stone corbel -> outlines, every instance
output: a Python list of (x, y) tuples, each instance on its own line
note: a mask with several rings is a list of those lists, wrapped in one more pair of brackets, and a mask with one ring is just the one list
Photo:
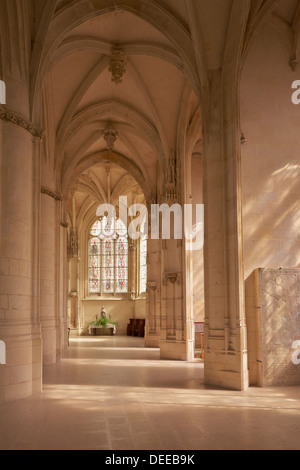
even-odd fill
[(148, 281), (147, 284), (147, 291), (153, 290), (151, 291), (156, 291), (158, 287), (158, 283), (155, 281)]
[(163, 280), (164, 285), (166, 285), (168, 281), (175, 285), (176, 281), (178, 285), (180, 285), (182, 281), (182, 278), (181, 273), (177, 272), (167, 272), (165, 273), (164, 274), (164, 282)]

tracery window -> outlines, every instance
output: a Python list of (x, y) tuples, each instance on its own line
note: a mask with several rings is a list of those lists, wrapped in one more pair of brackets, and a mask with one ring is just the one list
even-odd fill
[(105, 216), (101, 221), (97, 220), (93, 225), (90, 231), (89, 244), (89, 294), (101, 294), (128, 293), (128, 248), (127, 229), (124, 223), (120, 219), (114, 220), (109, 220)]
[(147, 288), (147, 234), (143, 233), (140, 239), (140, 293), (145, 293)]

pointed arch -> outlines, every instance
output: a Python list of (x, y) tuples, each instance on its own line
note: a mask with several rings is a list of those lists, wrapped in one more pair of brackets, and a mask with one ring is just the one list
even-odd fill
[(108, 151), (106, 150), (102, 152), (98, 152), (87, 157), (82, 160), (76, 166), (70, 165), (71, 170), (68, 169), (64, 174), (62, 180), (62, 192), (66, 198), (69, 190), (73, 180), (75, 179), (86, 170), (91, 167), (95, 164), (101, 162), (101, 161), (114, 163), (123, 168), (131, 174), (135, 179), (144, 193), (146, 197), (150, 197), (151, 191), (151, 187), (138, 166), (132, 161), (125, 156), (117, 152), (113, 151)]

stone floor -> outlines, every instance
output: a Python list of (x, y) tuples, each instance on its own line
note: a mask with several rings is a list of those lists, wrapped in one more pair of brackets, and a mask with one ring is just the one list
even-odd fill
[(251, 388), (245, 393), (205, 388), (203, 381), (203, 361), (199, 359), (189, 363), (159, 360), (159, 350), (143, 348), (143, 339), (122, 337), (75, 337), (70, 339), (70, 347), (61, 363), (45, 368), (43, 393), (33, 398), (25, 399), (0, 406), (0, 449), (48, 450), (64, 449), (144, 450), (273, 449), (300, 449), (300, 387), (265, 389)]

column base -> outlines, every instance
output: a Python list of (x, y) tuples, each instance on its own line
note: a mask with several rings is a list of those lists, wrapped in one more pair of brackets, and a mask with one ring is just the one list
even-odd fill
[(158, 334), (147, 334), (146, 332), (145, 339), (145, 347), (150, 348), (159, 348), (160, 346), (160, 335)]
[(184, 361), (190, 361), (194, 360), (194, 341), (180, 341), (168, 340), (164, 340), (160, 342), (160, 359), (166, 359)]
[(42, 389), (42, 344), (40, 332), (35, 328), (30, 332), (31, 328), (26, 325), (15, 325), (14, 327), (4, 328), (1, 329), (1, 337), (5, 344), (6, 348), (6, 365), (0, 365), (0, 403), (2, 403), (27, 397), (37, 393), (41, 393)]
[(42, 326), (43, 352), (43, 364), (46, 365), (54, 364), (60, 361), (63, 355), (64, 350), (67, 348), (68, 338), (68, 330), (66, 324), (61, 325), (53, 327)]
[(240, 391), (245, 391), (249, 386), (249, 382), (247, 362), (247, 353), (243, 354), (242, 362), (241, 363), (240, 353), (219, 351), (205, 351), (204, 358), (204, 375), (205, 385), (223, 388), (226, 389)]

